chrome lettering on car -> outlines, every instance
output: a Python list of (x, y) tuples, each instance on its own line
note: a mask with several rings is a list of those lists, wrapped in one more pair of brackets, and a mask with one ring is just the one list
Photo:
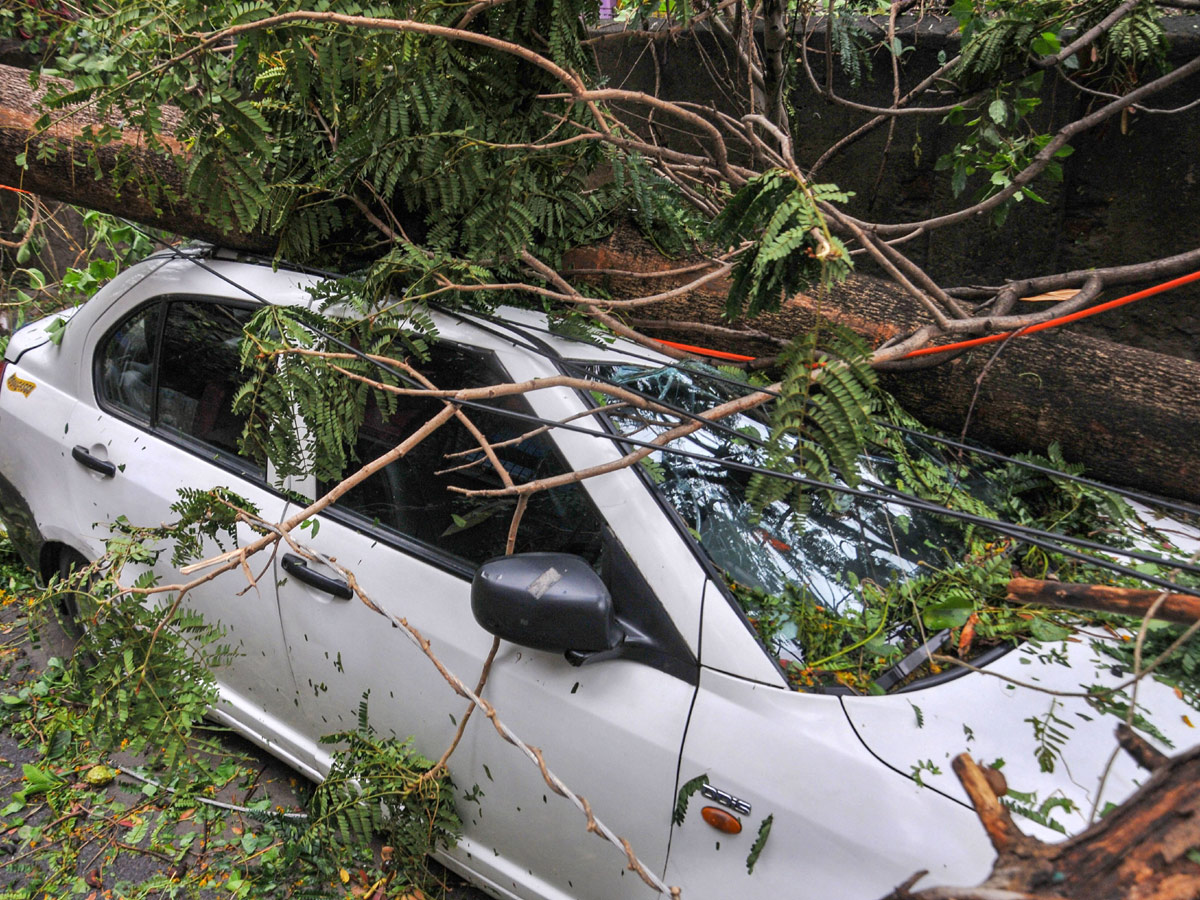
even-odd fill
[(752, 809), (751, 804), (716, 788), (709, 784), (704, 784), (701, 788), (701, 795), (742, 815), (750, 815)]
[(33, 382), (18, 378), (14, 373), (8, 378), (6, 383), (9, 390), (20, 393), (27, 398), (37, 385)]

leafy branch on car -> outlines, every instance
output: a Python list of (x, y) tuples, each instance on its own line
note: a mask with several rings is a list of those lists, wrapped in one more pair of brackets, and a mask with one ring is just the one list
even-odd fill
[[(119, 82), (86, 71), (73, 89), (55, 86), (51, 102), (68, 113), (44, 120), (20, 164), (33, 171), (52, 133), (86, 118), (71, 105), (85, 99), (129, 122), (180, 166), (178, 187), (208, 211), (217, 234), (267, 234), (284, 255), (348, 266), (371, 256), (364, 287), (340, 293), (363, 317), (343, 324), (320, 320), (363, 353), (336, 353), (303, 343), (306, 322), (267, 312), (295, 346), (269, 347), (265, 326), (245, 346), (252, 379), (237, 399), (252, 421), (243, 438), (281, 473), (312, 472), (337, 485), (283, 523), (266, 523), (228, 497), (222, 512), (263, 532), (250, 543), (183, 568), (197, 579), (172, 585), (130, 584), (129, 597), (176, 592), (166, 614), (149, 632), (151, 652), (189, 590), (238, 568), (254, 589), (251, 554), (282, 547), (341, 572), (363, 605), (384, 612), (334, 560), (306, 548), (294, 531), (454, 419), (466, 427), (502, 484), (498, 489), (450, 488), (471, 499), (517, 497), (505, 547), (511, 554), (531, 495), (630, 466), (718, 421), (759, 408), (781, 392), (794, 404), (772, 434), (774, 467), (813, 465), (811, 406), (859, 429), (825, 429), (824, 468), (855, 480), (857, 452), (887, 443), (867, 427), (871, 407), (863, 375), (844, 383), (828, 374), (925, 365), (907, 355), (943, 337), (977, 336), (1049, 323), (1092, 303), (1106, 286), (1187, 271), (1200, 261), (1200, 250), (1133, 266), (1074, 272), (991, 287), (944, 288), (906, 255), (903, 243), (984, 214), (1000, 217), (1018, 201), (1039, 202), (1034, 179), (1058, 177), (1074, 136), (1120, 117), (1200, 70), (1200, 59), (1160, 73), (1164, 40), (1154, 3), (954, 5), (964, 31), (963, 53), (906, 95), (901, 95), (899, 13), (912, 4), (891, 4), (885, 33), (894, 88), (890, 107), (854, 104), (833, 91), (835, 61), (851, 68), (866, 61), (849, 7), (801, 5), (791, 23), (778, 2), (762, 6), (772, 32), (761, 50), (754, 38), (754, 10), (742, 2), (683, 8), (729, 36), (746, 84), (745, 109), (733, 115), (644, 93), (595, 87), (579, 35), (579, 4), (545, 4), (535, 25), (508, 39), (509, 2), (432, 9), (429, 23), (312, 10), (275, 13), (263, 3), (210, 13), (175, 4), (180, 30), (125, 28), (125, 20), (99, 17), (87, 26), (110, 38), (111, 69), (140, 72)], [(836, 369), (803, 347), (782, 382), (757, 384), (691, 418), (625, 391), (579, 379), (448, 392), (401, 386), (398, 372), (419, 383), (421, 365), (405, 363), (393, 344), (417, 357), (434, 336), (415, 307), (435, 297), (478, 311), (509, 295), (557, 304), (566, 322), (662, 349), (623, 314), (732, 278), (727, 311), (762, 312), (847, 275), (854, 254), (869, 257), (899, 286), (923, 323)], [(804, 592), (735, 591), (771, 653), (795, 635), (814, 651), (787, 672), (795, 687), (827, 682), (868, 690), (909, 651), (924, 649), (927, 665), (942, 662), (931, 640), (947, 641), (964, 656), (977, 646), (1070, 633), (1061, 615), (1007, 605), (1003, 589), (1013, 569), (1099, 578), (1088, 561), (992, 542), (966, 527), (903, 585), (855, 583), (850, 588), (872, 603), (860, 614), (833, 614)], [(607, 464), (517, 483), (463, 404), (552, 386), (584, 389), (657, 416), (654, 438)], [(892, 224), (865, 221), (842, 211), (849, 193), (815, 179), (822, 165), (873, 129), (907, 115), (948, 115), (969, 133), (944, 159), (956, 195), (984, 179), (974, 199), (948, 215)], [(563, 250), (602, 234), (606, 218), (631, 207), (675, 249), (704, 244), (709, 265), (676, 267), (684, 285), (614, 300), (599, 285), (567, 279), (615, 271), (564, 272)], [(792, 24), (803, 72), (819, 95), (874, 117), (810, 165), (796, 156), (781, 99), (791, 57), (777, 32)], [(1109, 516), (1107, 498), (1001, 471), (999, 511), (1024, 524), (1090, 534), (1133, 522), (1127, 510)], [(402, 443), (343, 478), (369, 393), (385, 411), (391, 398), (419, 391), (444, 405)], [(1105, 88), (1093, 110), (1047, 134), (1032, 123), (1044, 72)], [(901, 475), (919, 493), (990, 515), (998, 510), (957, 490), (960, 468), (931, 462), (893, 443)], [(534, 748), (516, 741), (481, 696), (491, 655), (474, 691), (446, 670), (415, 626), (391, 616), (470, 706), (483, 708), (504, 738), (520, 746), (552, 788), (572, 800), (603, 834), (585, 799), (566, 791)], [(105, 150), (145, 149), (111, 129), (99, 129), (91, 160), (99, 166)], [(656, 48), (677, 26), (602, 36)], [(313, 74), (313, 62), (370, 101), (352, 104)], [(900, 613), (921, 637), (917, 649), (889, 639)], [(1057, 293), (1040, 313), (1013, 315), (1018, 300)], [(818, 34), (824, 38), (825, 85), (808, 60)], [(647, 882), (662, 890), (619, 837), (606, 832)], [(607, 162), (616, 181), (596, 189), (586, 179)], [(790, 545), (765, 524), (755, 532), (766, 548)], [(486, 83), (491, 110), (472, 105), (471, 83)], [(431, 770), (441, 774), (466, 725), (465, 715), (445, 755)], [(307, 446), (296, 431), (295, 406), (306, 412)], [(1136, 680), (1147, 671), (1140, 663), (1144, 626), (1134, 651)], [(680, 125), (689, 132), (678, 144), (659, 137)], [(231, 27), (212, 27), (226, 11), (242, 19)], [(1175, 675), (1194, 698), (1194, 671)], [(824, 409), (811, 398), (816, 387), (829, 389)], [(748, 442), (727, 434), (729, 450), (742, 451)], [(399, 304), (392, 315), (378, 313), (379, 300)], [(177, 104), (179, 117), (161, 116), (166, 101)], [(478, 49), (472, 57), (455, 50), (459, 41)], [(618, 411), (598, 401), (591, 415)]]
[[(844, 213), (835, 205), (847, 195), (811, 180), (829, 156), (807, 168), (795, 155), (784, 114), (761, 115), (760, 110), (781, 108), (764, 100), (791, 74), (768, 60), (740, 23), (747, 13), (739, 2), (683, 9), (678, 23), (605, 33), (603, 41), (646, 42), (652, 53), (658, 39), (707, 20), (734, 38), (737, 57), (752, 77), (741, 118), (637, 91), (591, 88), (584, 58), (564, 45), (547, 48), (490, 34), (492, 9), (463, 17), (450, 10), (428, 22), (301, 9), (208, 29), (206, 16), (167, 54), (157, 35), (143, 35), (120, 52), (123, 63), (154, 63), (118, 87), (100, 84), (53, 92), (65, 115), (49, 120), (57, 127), (78, 116), (80, 99), (125, 112), (155, 135), (170, 136), (159, 119), (136, 112), (161, 91), (170, 91), (186, 128), (213, 128), (206, 105), (171, 88), (176, 76), (200, 59), (235, 70), (236, 62), (213, 50), (233, 40), (273, 46), (301, 26), (341, 36), (362, 33), (374, 54), (384, 52), (386, 33), (419, 35), (436, 42), (464, 42), (536, 67), (540, 75), (528, 88), (534, 106), (553, 123), (548, 132), (522, 141), (481, 134), (448, 149), (456, 155), (530, 153), (528, 171), (563, 153), (591, 168), (599, 157), (588, 145), (605, 145), (637, 178), (663, 179), (696, 214), (717, 219), (713, 232), (691, 222), (672, 237), (685, 243), (706, 236), (732, 239), (742, 260), (767, 257), (791, 279), (755, 278), (751, 309), (773, 309), (785, 293), (842, 277), (850, 269), (848, 252), (869, 254), (933, 321), (876, 352), (874, 361), (892, 368), (928, 365), (930, 359), (901, 359), (942, 336), (983, 335), (1056, 319), (1092, 302), (1100, 291), (1123, 280), (1187, 271), (1195, 255), (1125, 267), (1126, 273), (1066, 273), (1042, 279), (1038, 294), (1069, 289), (1074, 293), (1029, 316), (1010, 314), (1024, 294), (1017, 285), (944, 289), (904, 255), (900, 245), (918, 235), (997, 211), (1034, 194), (1030, 185), (1041, 173), (1053, 177), (1072, 137), (1106, 122), (1192, 74), (1200, 63), (1195, 60), (1148, 80), (1133, 73), (1161, 71), (1164, 37), (1154, 4), (1127, 4), (1104, 12), (1043, 2), (996, 14), (954, 6), (965, 36), (963, 53), (902, 97), (898, 64), (904, 45), (895, 17), (909, 4), (893, 4), (880, 42), (892, 49), (893, 105), (861, 109), (875, 117), (835, 147), (837, 152), (898, 115), (978, 111), (986, 97), (975, 86), (984, 78), (1000, 78), (980, 125), (1001, 145), (1027, 132), (1035, 135), (1034, 151), (999, 168), (965, 143), (947, 157), (966, 172), (990, 171), (993, 189), (952, 214), (904, 223), (871, 223)], [(380, 170), (360, 166), (354, 186), (323, 182), (331, 200), (352, 200), (395, 251), (379, 264), (378, 275), (411, 297), (522, 292), (584, 307), (596, 320), (631, 337), (609, 312), (686, 294), (728, 272), (728, 260), (669, 291), (618, 300), (582, 297), (558, 284), (553, 292), (537, 284), (554, 282), (543, 270), (535, 282), (514, 278), (513, 261), (534, 259), (554, 272), (560, 247), (534, 248), (535, 227), (519, 224), (513, 240), (478, 248), (471, 265), (487, 260), (509, 279), (446, 276), (455, 268), (466, 274), (450, 244), (422, 248), (388, 199), (398, 176), (394, 160)], [(189, 163), (191, 189), (237, 191), (237, 203), (212, 196), (212, 210), (228, 229), (267, 226), (298, 252), (316, 249), (311, 237), (334, 227), (311, 205), (268, 211), (267, 205), (297, 186), (271, 173), (233, 165), (231, 155), (258, 151), (272, 141), (292, 144), (275, 120), (302, 100), (286, 83), (294, 62), (286, 54), (269, 57), (270, 73), (260, 73), (271, 102), (254, 103), (220, 88), (214, 94), (227, 119), (220, 143)], [(792, 44), (812, 89), (836, 103), (849, 103), (832, 89), (835, 59), (848, 68), (863, 63), (862, 29), (832, 7), (822, 11), (805, 5), (794, 14)], [(1116, 92), (1111, 101), (1043, 136), (1032, 123), (1037, 103), (1003, 99), (1024, 79), (1050, 70), (1065, 75), (1073, 65), (1072, 78), (1103, 82)], [(730, 212), (780, 177), (796, 189), (772, 209), (774, 220), (732, 218)], [(644, 108), (692, 132), (686, 151), (660, 141), (655, 125), (640, 129)], [(626, 193), (584, 192), (588, 218)], [(826, 73), (821, 85), (809, 61), (813, 42), (822, 40)], [(455, 192), (480, 194), (467, 169), (439, 174), (462, 182)], [(343, 152), (355, 138), (318, 129), (334, 154)], [(967, 96), (923, 108), (919, 101), (949, 89)], [(319, 105), (334, 101), (321, 95), (307, 113), (324, 122)], [(510, 206), (495, 210), (505, 222), (522, 220)], [(804, 215), (784, 228), (789, 203)], [(102, 34), (109, 22), (100, 16), (88, 25)], [(651, 195), (633, 184), (637, 201), (647, 203)], [(751, 167), (731, 160), (754, 159)]]

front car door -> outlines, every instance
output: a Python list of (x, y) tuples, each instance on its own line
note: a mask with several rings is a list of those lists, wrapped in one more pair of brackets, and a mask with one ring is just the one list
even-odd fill
[[(410, 454), (345, 496), (302, 537), (312, 555), (285, 577), (280, 593), (285, 634), (311, 729), (324, 733), (352, 728), (364, 696), (373, 728), (401, 738), (413, 734), (418, 750), (435, 760), (449, 744), (466, 707), (434, 665), (395, 623), (402, 619), (417, 629), (439, 661), (473, 688), (493, 642), (470, 613), (470, 584), (475, 567), (505, 550), (513, 503), (470, 502), (447, 487), (495, 487), (501, 482), (465, 426), (452, 420)], [(661, 875), (667, 854), (679, 754), (695, 687), (695, 619), (686, 638), (675, 632), (678, 664), (659, 667), (620, 660), (573, 667), (561, 655), (501, 643), (483, 693), (512, 732), (540, 749), (548, 766), (571, 788), (587, 797), (596, 815), (626, 839), (651, 871)], [(624, 852), (587, 833), (585, 816), (555, 793), (523, 752), (503, 740), (487, 717), (476, 711), (450, 764), (466, 837), (446, 860), (508, 895), (535, 898), (654, 896), (627, 868)], [(576, 553), (605, 570), (617, 601), (658, 606), (655, 582), (692, 595), (697, 616), (700, 581), (678, 554), (683, 545), (651, 506), (637, 505), (648, 496), (631, 472), (535, 495), (517, 533), (516, 549)], [(555, 373), (548, 363), (519, 352), (510, 344), (453, 323), (439, 323), (443, 337), (425, 371), (439, 389), (491, 384)], [(518, 483), (566, 469), (563, 448), (545, 435), (530, 434), (535, 425), (469, 409), (469, 418), (495, 445), (503, 466)], [(441, 407), (440, 401), (402, 401), (390, 418), (369, 410), (356, 450), (363, 463), (391, 448)], [(583, 410), (578, 395), (561, 390), (530, 399), (542, 414), (558, 419)], [(338, 568), (322, 565), (321, 556), (353, 571), (363, 590), (387, 615), (382, 616), (317, 576), (342, 581)], [(595, 462), (597, 439), (580, 438)], [(530, 409), (513, 398), (505, 408)]]

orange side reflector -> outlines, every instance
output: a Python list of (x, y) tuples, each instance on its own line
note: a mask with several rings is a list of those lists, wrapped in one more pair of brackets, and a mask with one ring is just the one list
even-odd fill
[(742, 829), (741, 821), (733, 815), (718, 807), (707, 806), (702, 809), (702, 816), (705, 822), (720, 831), (730, 834), (738, 834)]

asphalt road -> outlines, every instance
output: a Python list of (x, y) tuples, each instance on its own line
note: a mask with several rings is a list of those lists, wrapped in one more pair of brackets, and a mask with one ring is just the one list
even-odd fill
[[(269, 797), (271, 809), (302, 810), (304, 796), (311, 788), (310, 782), (256, 746), (229, 732), (220, 734), (220, 755), (239, 762), (252, 775), (229, 784), (212, 799), (240, 806)], [(14, 695), (22, 685), (35, 681), (51, 657), (70, 654), (71, 639), (54, 625), (44, 629), (31, 641), (18, 603), (0, 604), (0, 694)], [(82, 900), (104, 900), (121, 895), (107, 892), (104, 886), (120, 883), (143, 884), (157, 874), (172, 872), (182, 879), (196, 876), (185, 869), (181, 876), (171, 860), (145, 852), (123, 852), (101, 865), (79, 853), (78, 876), (95, 889)], [(44, 765), (36, 748), (22, 744), (4, 721), (0, 721), (0, 810), (9, 807), (17, 793), (28, 786), (22, 764)], [(28, 842), (21, 840), (14, 826), (0, 832), (0, 893), (33, 888), (37, 878), (17, 862), (30, 859)], [(145, 799), (142, 781), (122, 771), (109, 784), (97, 787), (78, 785), (89, 806), (100, 808), (107, 801), (119, 801), (131, 807)], [(484, 900), (487, 896), (430, 861), (430, 865), (444, 882), (446, 900)], [(140, 760), (117, 752), (103, 760), (114, 769), (141, 769)], [(215, 884), (211, 889), (194, 884), (188, 896), (229, 898), (229, 887)], [(255, 827), (255, 820), (232, 813), (225, 823), (235, 836)], [(18, 819), (33, 826), (45, 822), (49, 813), (44, 809), (27, 817), (0, 815), (0, 819)], [(393, 900), (392, 893), (369, 898), (369, 900)], [(345, 896), (355, 896), (353, 880)], [(410, 899), (420, 894), (394, 894)]]

